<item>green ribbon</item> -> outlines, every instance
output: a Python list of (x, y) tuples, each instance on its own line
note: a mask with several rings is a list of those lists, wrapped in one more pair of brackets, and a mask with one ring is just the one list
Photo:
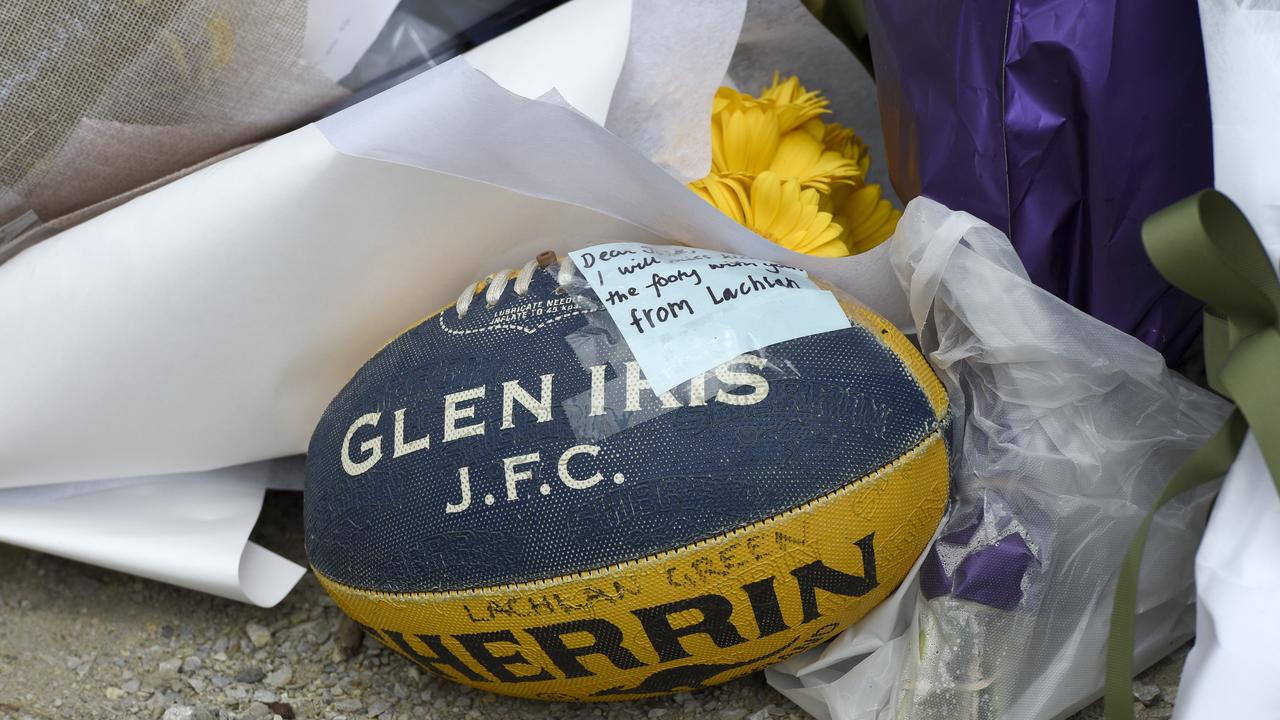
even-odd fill
[(1208, 189), (1152, 215), (1142, 226), (1143, 244), (1156, 267), (1173, 285), (1206, 302), (1204, 329), (1205, 360), (1210, 386), (1237, 404), (1235, 410), (1215, 435), (1179, 468), (1139, 528), (1124, 559), (1115, 594), (1107, 656), (1105, 700), (1106, 720), (1133, 720), (1132, 696), (1134, 623), (1140, 565), (1150, 525), (1157, 510), (1183, 492), (1223, 476), (1231, 466), (1248, 430), (1252, 427), (1275, 485), (1280, 493), (1280, 282), (1262, 245), (1241, 211), (1224, 194)]

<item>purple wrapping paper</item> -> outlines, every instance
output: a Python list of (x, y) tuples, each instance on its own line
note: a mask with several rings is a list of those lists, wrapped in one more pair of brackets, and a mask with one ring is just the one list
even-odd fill
[[(944, 536), (929, 550), (920, 572), (920, 588), (925, 598), (931, 600), (945, 594), (1011, 612), (1018, 608), (1023, 598), (1022, 582), (1025, 574), (1035, 560), (1033, 553), (1019, 534), (1012, 533), (991, 544), (974, 548), (964, 548), (971, 542), (976, 526)], [(939, 544), (969, 551), (952, 575), (948, 575), (941, 557)]]
[(1140, 339), (1163, 353), (1171, 365), (1182, 357), (1199, 331), (1200, 303), (1168, 285), (1150, 263), (1140, 243), (1140, 225), (1149, 214), (1212, 184), (1211, 134), (1207, 83), (1197, 7), (1195, 0), (865, 0), (890, 176), (902, 202), (923, 194), (956, 209), (970, 212), (1008, 233), (1033, 281), (1076, 307)]

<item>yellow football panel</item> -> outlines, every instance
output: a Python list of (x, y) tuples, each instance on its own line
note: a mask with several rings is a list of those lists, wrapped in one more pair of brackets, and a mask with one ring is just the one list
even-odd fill
[[(488, 691), (547, 700), (614, 700), (652, 696), (724, 682), (789, 657), (826, 640), (876, 606), (897, 587), (933, 534), (948, 499), (948, 459), (941, 435), (935, 432), (922, 444), (878, 472), (793, 510), (696, 544), (577, 575), (506, 586), (437, 593), (384, 593), (353, 588), (316, 573), (338, 605), (388, 646), (432, 672)], [(595, 623), (591, 630), (571, 629), (582, 620)], [(608, 627), (618, 631), (611, 644)]]

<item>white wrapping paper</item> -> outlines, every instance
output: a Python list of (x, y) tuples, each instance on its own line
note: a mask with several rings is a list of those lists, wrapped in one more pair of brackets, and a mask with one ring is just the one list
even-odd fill
[[(355, 255), (378, 256), (377, 242), (362, 243), (367, 232), (383, 239), (381, 263), (395, 266), (398, 248), (417, 245), (424, 265), (435, 259), (418, 241), (420, 228), (433, 225), (432, 204), (421, 207), (415, 191), (446, 205), (469, 192), (465, 184), (447, 177), (437, 189), (421, 181), (370, 203), (339, 232), (314, 234), (319, 209), (329, 205), (335, 213), (400, 180), (405, 168), (352, 170), (312, 126), (252, 151), (237, 163), (214, 166), (36, 246), (0, 267), (0, 398), (0, 427), (32, 427), (16, 443), (0, 442), (0, 540), (262, 606), (276, 605), (300, 578), (304, 569), (248, 541), (267, 488), (301, 489), (301, 464), (252, 461), (302, 452), (315, 415), (356, 363), (417, 311), (409, 305), (383, 319), (379, 313), (414, 296), (412, 266), (388, 286), (375, 269), (364, 280), (377, 288), (359, 297), (329, 293), (323, 282), (335, 282), (344, 261), (361, 262), (337, 252), (326, 259), (312, 252), (329, 238)], [(483, 47), (478, 61), (518, 89), (539, 93), (554, 87), (604, 118), (627, 45), (630, 5), (626, 0), (577, 0)], [(349, 300), (349, 313), (326, 318), (307, 303), (328, 295)], [(461, 212), (436, 224), (441, 233), (464, 232)], [(515, 219), (479, 229), (501, 237), (517, 227)], [(307, 352), (331, 352), (326, 343), (338, 346), (333, 361), (308, 359)], [(188, 431), (168, 432), (166, 424), (194, 422)], [(499, 202), (479, 189), (477, 206)], [(400, 216), (397, 204), (419, 207), (419, 212)], [(565, 44), (563, 38), (577, 34), (591, 41)]]
[(303, 466), (298, 458), (249, 464), (206, 472), (16, 488), (0, 491), (0, 538), (15, 538), (27, 547), (261, 606), (272, 606), (284, 597), (305, 572), (304, 568), (247, 540), (258, 515), (266, 488), (299, 489)]
[[(151, 488), (145, 505), (121, 496), (130, 513), (102, 515), (98, 525), (47, 517), (63, 538), (56, 545), (32, 534), (29, 525), (0, 523), (0, 539), (258, 603), (273, 604), (285, 591), (257, 591), (238, 567), (261, 498), (246, 503), (242, 489), (229, 490), (222, 506), (213, 490), (200, 498), (210, 516), (220, 508), (248, 519), (205, 536), (203, 547), (231, 548), (207, 581), (173, 572), (166, 554), (148, 551), (167, 536), (150, 525), (190, 511), (191, 498), (176, 484), (220, 477), (216, 470), (304, 452), (318, 414), (364, 360), (408, 324), (450, 302), (464, 285), (502, 267), (517, 267), (543, 249), (560, 252), (606, 241), (683, 242), (805, 266), (898, 321), (907, 322), (906, 304), (889, 267), (886, 247), (844, 261), (802, 257), (765, 241), (722, 215), (628, 143), (628, 138), (672, 169), (699, 175), (682, 143), (706, 135), (711, 97), (724, 76), (746, 0), (698, 4), (577, 0), (494, 42), (510, 42), (507, 50), (484, 49), (471, 58), (490, 78), (458, 59), (350, 108), (176, 181), (36, 246), (0, 267), (0, 398), (0, 488), (22, 488), (28, 508), (39, 494), (27, 488), (119, 478), (97, 492), (100, 501), (132, 484)], [(132, 532), (138, 538), (108, 558), (88, 551), (108, 532)], [(646, 111), (666, 105), (693, 124), (650, 126)], [(653, 77), (614, 88), (634, 68), (667, 68), (669, 83)], [(204, 473), (161, 483), (153, 476)], [(803, 78), (813, 86), (849, 78)], [(826, 34), (816, 23), (797, 32)], [(239, 574), (239, 591), (223, 580)]]
[[(1274, 680), (1280, 673), (1280, 616), (1273, 610), (1280, 599), (1280, 563), (1276, 560), (1280, 539), (1280, 499), (1251, 432), (1227, 476), (1196, 559), (1197, 605), (1197, 641), (1186, 662), (1174, 715), (1175, 719), (1274, 717), (1280, 704), (1280, 688)], [(1201, 0), (1200, 9), (1209, 81), (1213, 129), (1215, 185), (1240, 207), (1261, 239), (1274, 268), (1280, 258), (1280, 145), (1276, 131), (1280, 116), (1280, 1)]]

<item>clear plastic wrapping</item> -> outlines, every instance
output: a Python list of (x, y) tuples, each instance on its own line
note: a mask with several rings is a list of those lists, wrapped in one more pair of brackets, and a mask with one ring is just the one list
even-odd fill
[[(1112, 594), (1119, 567), (1132, 535), (1174, 470), (1221, 425), (1228, 404), (1168, 369), (1157, 351), (1069, 306), (1031, 283), (1006, 238), (989, 224), (923, 197), (910, 203), (892, 241), (894, 267), (909, 297), (922, 348), (947, 387), (956, 417), (954, 444), (956, 501), (933, 546), (922, 559), (918, 580), (921, 592), (900, 599), (915, 604), (915, 614), (903, 614), (889, 642), (856, 643), (857, 638), (877, 629), (855, 626), (827, 649), (795, 660), (772, 678), (779, 687), (815, 713), (843, 719), (1045, 720), (1066, 715), (1100, 696)], [(1190, 637), (1193, 615), (1192, 561), (1214, 490), (1208, 489), (1177, 499), (1156, 516), (1144, 561), (1137, 627), (1138, 665), (1150, 664)]]

